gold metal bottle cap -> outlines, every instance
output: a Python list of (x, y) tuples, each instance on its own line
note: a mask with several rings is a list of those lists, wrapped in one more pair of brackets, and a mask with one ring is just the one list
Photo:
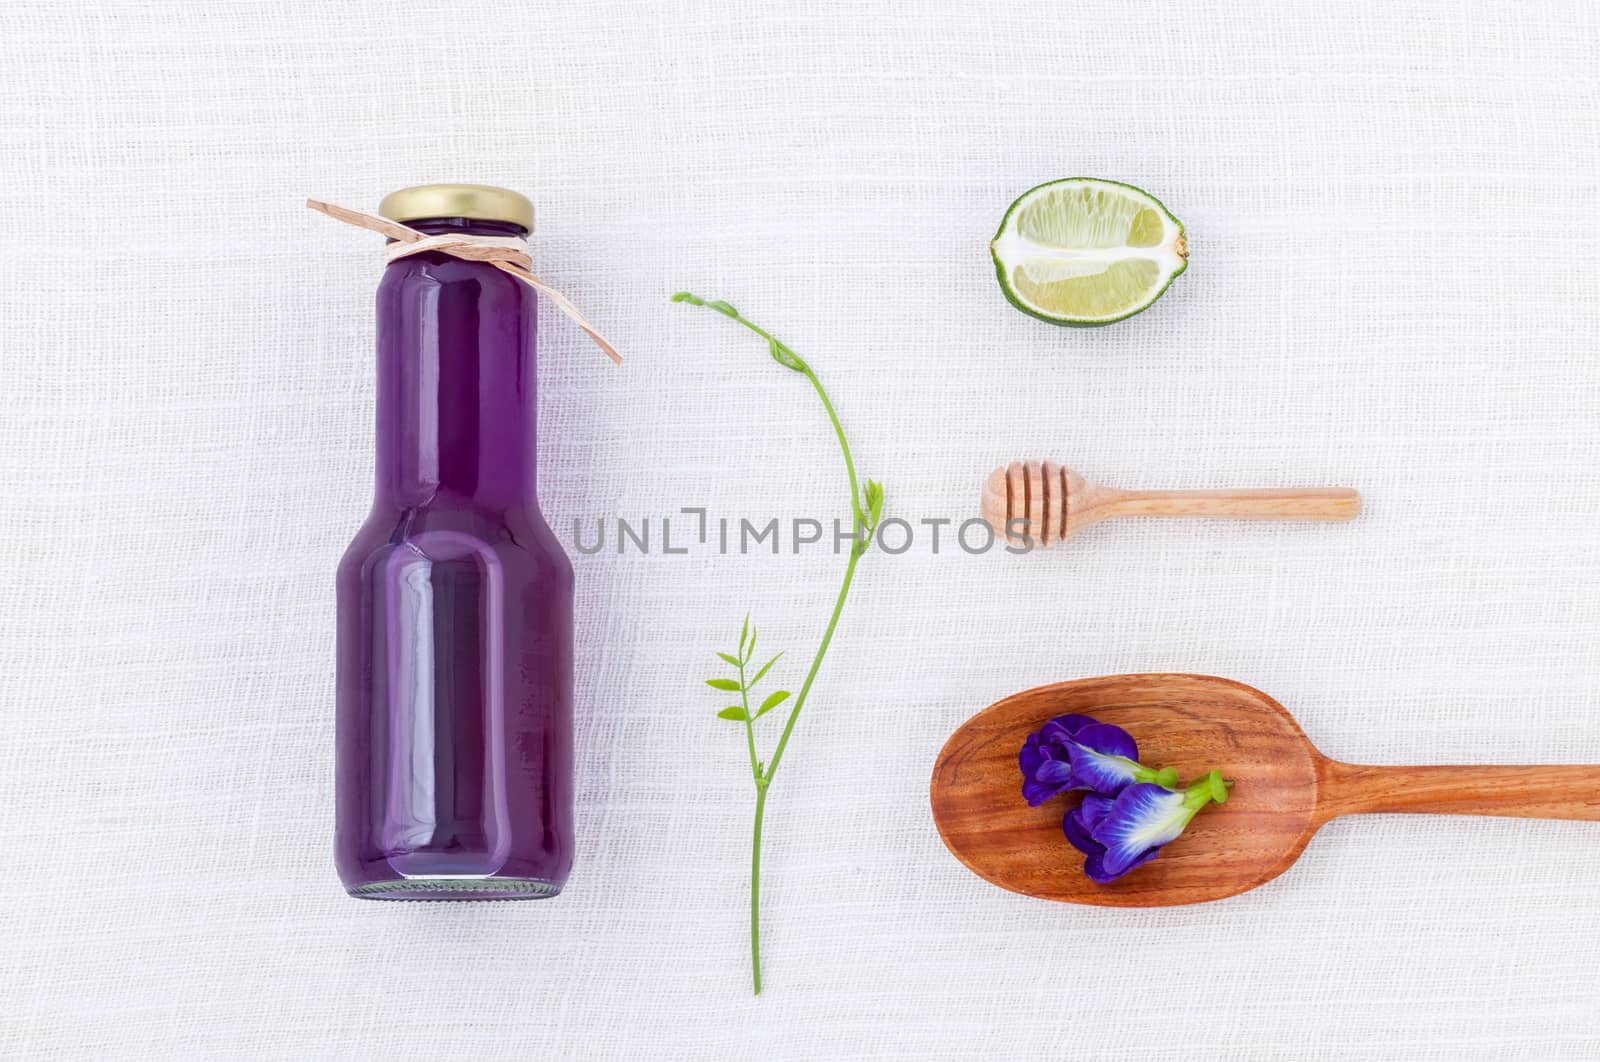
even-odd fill
[(533, 203), (519, 193), (498, 187), (469, 184), (431, 184), (400, 189), (385, 196), (379, 207), (379, 214), (394, 221), (403, 222), (426, 218), (459, 217), (480, 220), (511, 222), (532, 232), (534, 219)]

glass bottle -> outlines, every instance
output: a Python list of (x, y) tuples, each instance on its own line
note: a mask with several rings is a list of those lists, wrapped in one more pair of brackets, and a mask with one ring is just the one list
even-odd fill
[[(353, 896), (384, 899), (499, 899), (548, 897), (560, 892), (572, 863), (572, 567), (538, 507), (535, 489), (535, 292), (489, 264), (429, 251), (389, 263), (378, 291), (375, 505), (338, 567), (336, 861), (342, 881)], [(407, 189), (385, 198), (380, 212), (428, 234), (460, 232), (492, 236), (526, 236), (532, 225), (532, 205), (516, 193), (479, 186), (449, 185)]]

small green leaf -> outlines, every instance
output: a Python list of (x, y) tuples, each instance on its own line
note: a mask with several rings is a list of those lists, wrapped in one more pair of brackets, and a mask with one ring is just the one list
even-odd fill
[(745, 710), (739, 706), (731, 706), (721, 710), (717, 713), (719, 718), (735, 721), (746, 721), (746, 715)]
[(703, 300), (689, 292), (684, 291), (675, 293), (671, 297), (672, 303), (688, 303), (694, 305), (705, 305)]
[(804, 363), (792, 352), (776, 339), (771, 339), (769, 343), (769, 350), (772, 357), (778, 364), (797, 372), (804, 372), (805, 368)]
[(744, 658), (747, 662), (753, 656), (756, 640), (757, 631), (753, 627), (750, 632), (749, 642), (744, 648), (743, 652)]
[(779, 705), (791, 695), (788, 690), (777, 690), (764, 700), (755, 714), (756, 719)]
[(745, 617), (743, 626), (741, 630), (739, 646), (739, 655), (745, 656), (745, 644), (749, 629), (749, 614), (747, 613)]
[(722, 660), (735, 667), (740, 667), (743, 662), (738, 658), (729, 654), (718, 652), (716, 655)]
[(707, 685), (713, 688), (726, 691), (739, 692), (742, 688), (736, 679), (718, 678), (705, 680)]
[(755, 676), (750, 681), (749, 685), (753, 688), (768, 671), (784, 654), (780, 652), (759, 669)]
[(731, 318), (737, 318), (739, 315), (737, 310), (730, 304), (722, 300), (716, 300), (702, 304), (708, 307)]
[(871, 526), (876, 527), (881, 518), (884, 502), (884, 492), (881, 484), (869, 479), (865, 489), (865, 498)]

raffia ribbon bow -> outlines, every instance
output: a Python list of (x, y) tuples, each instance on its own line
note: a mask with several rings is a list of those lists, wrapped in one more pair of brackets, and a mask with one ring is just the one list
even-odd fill
[(388, 218), (308, 198), (305, 204), (311, 209), (348, 224), (385, 235), (396, 241), (387, 248), (387, 262), (429, 251), (441, 252), (462, 259), (485, 262), (519, 279), (547, 298), (586, 333), (616, 363), (622, 363), (621, 355), (584, 317), (566, 297), (530, 273), (531, 262), (525, 241), (516, 237), (495, 237), (464, 233), (429, 235)]

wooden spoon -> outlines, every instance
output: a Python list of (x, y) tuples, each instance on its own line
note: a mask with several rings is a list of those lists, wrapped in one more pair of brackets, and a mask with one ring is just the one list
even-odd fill
[[(1264, 884), (1291, 867), (1321, 825), (1339, 816), (1369, 812), (1464, 814), (1600, 821), (1600, 766), (1364, 767), (1323, 757), (1280, 703), (1256, 689), (1221, 678), (1184, 674), (1138, 674), (1095, 678), (1041, 687), (1007, 697), (974, 716), (952, 735), (938, 757), (930, 786), (933, 815), (945, 844), (969, 869), (998, 886), (1027, 895), (1072, 903), (1120, 907), (1184, 905), (1229, 897)], [(1028, 734), (1056, 715), (1083, 713), (1131, 732), (1147, 765), (1176, 768), (1184, 782), (1214, 768), (1235, 784), (1225, 805), (1207, 807), (1157, 859), (1109, 885), (1096, 884), (1082, 873), (1083, 858), (1063, 837), (1060, 820), (1078, 798), (1067, 795), (1030, 808), (1021, 796), (1017, 752)]]
[(1033, 545), (1050, 546), (1086, 528), (1109, 518), (1144, 516), (1215, 517), (1241, 519), (1339, 521), (1355, 519), (1362, 507), (1359, 493), (1349, 488), (1189, 490), (1122, 490), (1091, 484), (1073, 470), (1047, 462), (1029, 461), (996, 469), (985, 482), (980, 505), (981, 515), (997, 534), (1019, 542), (1027, 535)]

